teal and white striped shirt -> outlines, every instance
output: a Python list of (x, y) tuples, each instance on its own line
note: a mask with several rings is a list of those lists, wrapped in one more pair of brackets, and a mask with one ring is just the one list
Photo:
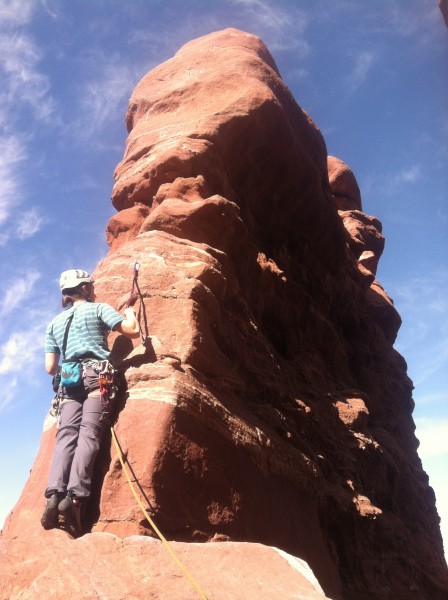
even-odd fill
[(70, 328), (65, 353), (66, 359), (78, 359), (90, 357), (102, 360), (107, 359), (110, 353), (107, 344), (107, 337), (109, 332), (124, 319), (116, 310), (106, 303), (98, 303), (84, 302), (65, 311), (55, 317), (48, 326), (45, 335), (45, 352), (61, 353), (67, 321), (71, 314), (75, 313)]

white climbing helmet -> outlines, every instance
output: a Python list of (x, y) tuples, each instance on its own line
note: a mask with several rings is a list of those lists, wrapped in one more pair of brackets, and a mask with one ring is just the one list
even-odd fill
[(94, 281), (90, 274), (83, 270), (77, 270), (73, 269), (65, 271), (61, 274), (59, 282), (60, 286), (61, 292), (68, 289), (72, 289), (83, 283), (93, 283)]

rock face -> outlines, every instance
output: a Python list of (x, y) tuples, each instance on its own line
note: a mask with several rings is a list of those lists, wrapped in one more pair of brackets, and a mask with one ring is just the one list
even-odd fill
[[(112, 335), (113, 355), (122, 372), (123, 388), (117, 407), (116, 433), (144, 501), (162, 532), (191, 558), (208, 586), (208, 598), (264, 598), (262, 594), (244, 595), (244, 565), (252, 552), (268, 553), (267, 598), (324, 597), (317, 588), (294, 595), (279, 587), (271, 545), (308, 562), (328, 598), (349, 600), (446, 598), (448, 580), (434, 495), (418, 456), (412, 416), (412, 388), (403, 358), (392, 348), (401, 321), (390, 298), (374, 276), (384, 245), (380, 221), (363, 213), (359, 187), (348, 165), (327, 154), (324, 140), (310, 117), (297, 105), (284, 83), (268, 50), (257, 37), (235, 30), (225, 30), (188, 43), (170, 60), (148, 73), (133, 92), (126, 120), (129, 132), (124, 158), (116, 169), (112, 201), (118, 212), (106, 226), (110, 252), (94, 272), (98, 297), (119, 308), (128, 297), (134, 260), (140, 262), (139, 285), (144, 299), (137, 304), (146, 341), (132, 345)], [(62, 531), (41, 531), (39, 523), (55, 428), (49, 425), (26, 487), (3, 532), (0, 549), (10, 557), (0, 565), (3, 597), (38, 598), (43, 580), (58, 589), (51, 565), (31, 552), (41, 544), (52, 550), (55, 559), (87, 552), (93, 582), (106, 555), (113, 573), (120, 556), (127, 556), (123, 573), (134, 599), (148, 596), (130, 581), (146, 579), (139, 556), (161, 555), (154, 542), (136, 536), (155, 536), (131, 493), (109, 436), (105, 441), (87, 517), (88, 534), (73, 542)], [(227, 578), (239, 577), (240, 590), (223, 595), (213, 577), (216, 559)], [(94, 598), (97, 594), (76, 596), (79, 562), (74, 560), (62, 587), (74, 597)], [(152, 575), (172, 581), (171, 567), (156, 572), (150, 567)], [(154, 598), (185, 598), (174, 591), (163, 595), (154, 587)], [(249, 542), (256, 544), (245, 554), (241, 549)], [(19, 576), (20, 559), (29, 565)], [(156, 585), (149, 574), (148, 586)]]
[(446, 25), (448, 28), (448, 0), (439, 0), (439, 6), (443, 16)]

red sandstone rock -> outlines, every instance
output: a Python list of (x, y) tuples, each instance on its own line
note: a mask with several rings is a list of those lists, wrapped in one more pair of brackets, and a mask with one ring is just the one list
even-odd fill
[(366, 297), (368, 304), (368, 311), (374, 321), (380, 326), (388, 340), (392, 343), (394, 343), (401, 324), (401, 318), (394, 307), (393, 302), (379, 282), (375, 280), (368, 291)]
[(448, 27), (448, 0), (439, 0), (439, 6), (442, 13), (443, 17), (445, 21), (446, 26)]
[[(403, 358), (391, 347), (401, 320), (392, 303), (373, 275), (384, 244), (379, 221), (362, 213), (359, 189), (348, 167), (333, 157), (329, 181), (325, 144), (316, 126), (294, 101), (280, 77), (271, 56), (258, 37), (228, 29), (186, 44), (174, 57), (142, 78), (131, 99), (127, 119), (130, 132), (124, 157), (117, 169), (112, 201), (120, 212), (108, 223), (109, 254), (94, 271), (98, 297), (119, 308), (129, 295), (134, 260), (140, 261), (139, 281), (144, 300), (136, 305), (144, 332), (151, 334), (145, 344), (111, 335), (114, 359), (122, 373), (123, 385), (116, 409), (118, 441), (133, 470), (141, 498), (163, 533), (178, 546), (213, 599), (265, 597), (320, 597), (300, 579), (293, 593), (279, 586), (284, 577), (271, 550), (250, 545), (263, 574), (245, 582), (253, 560), (238, 544), (204, 544), (218, 539), (272, 545), (308, 562), (328, 598), (338, 599), (444, 599), (448, 581), (434, 497), (418, 456), (412, 416), (412, 388)], [(76, 596), (79, 575), (87, 565), (95, 589), (91, 597), (188, 598), (183, 581), (164, 560), (157, 543), (134, 535), (155, 536), (129, 489), (110, 436), (105, 438), (85, 523), (91, 533), (75, 541), (58, 531), (43, 532), (40, 524), (54, 428), (45, 433), (31, 476), (2, 534), (0, 572), (4, 597), (39, 598), (43, 588)], [(73, 567), (60, 583), (51, 564), (68, 564), (73, 556)], [(120, 563), (123, 586), (116, 574)]]
[(106, 238), (111, 250), (112, 251), (116, 250), (120, 245), (132, 239), (138, 234), (143, 223), (149, 212), (148, 206), (140, 205), (136, 205), (128, 209), (123, 210), (109, 220), (106, 231)]
[(372, 251), (378, 261), (382, 254), (384, 247), (384, 238), (382, 234), (382, 227), (380, 221), (374, 217), (369, 216), (360, 211), (344, 211), (340, 213), (343, 224), (350, 236), (349, 241), (350, 247), (357, 258), (365, 251)]
[[(183, 47), (174, 58), (154, 69), (139, 82), (131, 98), (127, 118), (129, 133), (125, 155), (116, 170), (112, 201), (117, 209), (127, 208), (138, 202), (149, 205), (161, 204), (171, 188), (168, 198), (189, 201), (221, 196), (240, 205), (242, 219), (254, 230), (254, 235), (265, 235), (268, 228), (273, 236), (295, 238), (298, 222), (316, 252), (336, 268), (343, 249), (338, 231), (339, 224), (330, 204), (325, 143), (317, 127), (295, 102), (279, 75), (274, 62), (264, 45), (254, 36), (230, 29), (198, 39)], [(179, 182), (190, 181), (201, 180), (201, 185), (192, 193), (178, 193)], [(323, 221), (334, 223), (328, 227), (320, 227)]]
[[(111, 534), (94, 533), (69, 542), (65, 533), (57, 530), (43, 533), (44, 543), (36, 547), (25, 547), (23, 538), (9, 540), (2, 548), (2, 567), (16, 570), (15, 583), (0, 581), (1, 600), (33, 600), (37, 599), (60, 600), (68, 595), (73, 598), (120, 600), (124, 598), (150, 598), (154, 600), (195, 600), (206, 595), (209, 600), (270, 600), (277, 598), (292, 600), (298, 597), (309, 600), (323, 600), (327, 598), (306, 563), (276, 549), (249, 543), (231, 543), (191, 544), (171, 542), (169, 546), (188, 573), (188, 578), (162, 543), (147, 537), (133, 536), (123, 540)], [(18, 571), (14, 556), (29, 555), (28, 560)], [(67, 556), (67, 543), (71, 550)]]
[(341, 160), (333, 156), (328, 156), (328, 174), (331, 191), (333, 195), (333, 201), (338, 210), (346, 211), (353, 210), (362, 211), (361, 196), (358, 184), (352, 170)]
[[(358, 210), (348, 210), (344, 211), (338, 211), (347, 232), (348, 245), (353, 254), (358, 260), (358, 270), (363, 274), (364, 270), (368, 270), (374, 276), (376, 274), (378, 263), (383, 251), (385, 242), (382, 233), (382, 226), (379, 220), (375, 217), (369, 216)], [(374, 277), (372, 277), (369, 284), (373, 282)]]

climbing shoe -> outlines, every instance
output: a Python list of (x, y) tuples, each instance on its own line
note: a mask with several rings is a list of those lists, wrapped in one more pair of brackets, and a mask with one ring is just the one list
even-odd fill
[(41, 518), (41, 523), (44, 529), (48, 530), (54, 528), (58, 527), (58, 506), (61, 500), (62, 494), (56, 492), (48, 497), (47, 503)]
[(70, 494), (69, 494), (59, 502), (58, 509), (62, 522), (62, 527), (74, 538), (80, 537), (83, 533), (82, 528), (82, 515), (84, 511), (84, 501)]

